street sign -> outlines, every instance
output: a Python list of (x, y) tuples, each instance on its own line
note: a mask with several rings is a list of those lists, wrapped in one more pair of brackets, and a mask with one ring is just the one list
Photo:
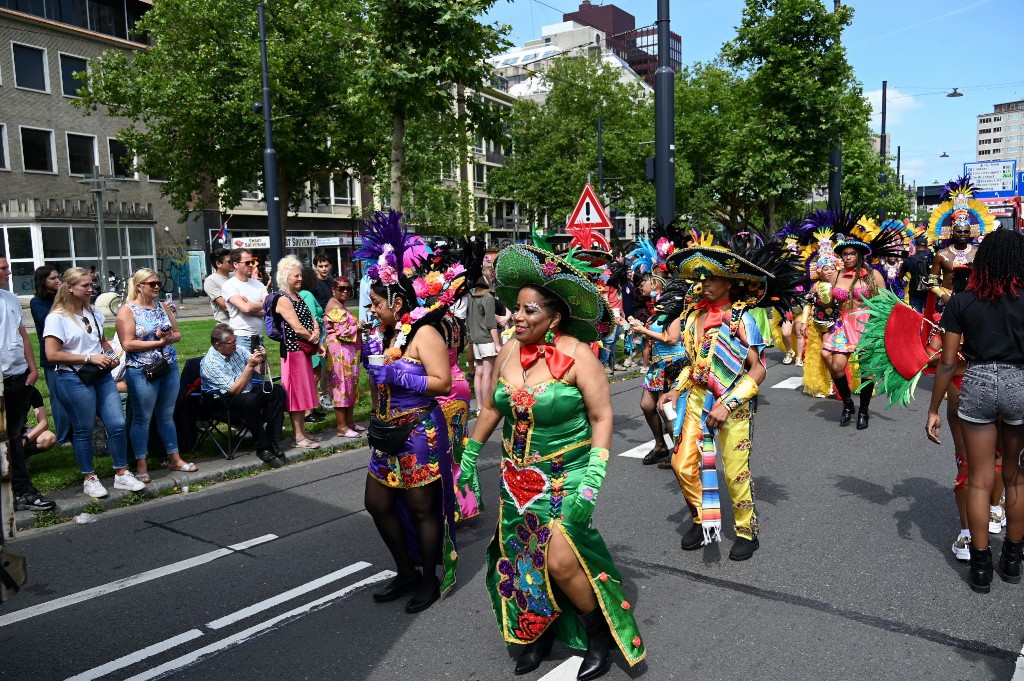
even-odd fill
[(567, 232), (574, 227), (588, 227), (592, 229), (612, 229), (613, 225), (607, 213), (601, 204), (593, 188), (588, 182), (584, 188), (580, 198), (566, 225)]
[(977, 189), (974, 193), (975, 198), (1010, 198), (1017, 195), (1017, 173), (1015, 160), (995, 160), (964, 163), (964, 174), (969, 177)]

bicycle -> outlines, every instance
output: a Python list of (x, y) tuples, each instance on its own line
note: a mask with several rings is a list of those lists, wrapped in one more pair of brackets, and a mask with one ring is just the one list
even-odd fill
[(125, 301), (127, 285), (127, 279), (121, 278), (116, 280), (114, 290), (108, 291), (99, 295), (96, 300), (96, 305), (105, 315), (109, 312), (112, 317), (117, 315), (118, 311)]

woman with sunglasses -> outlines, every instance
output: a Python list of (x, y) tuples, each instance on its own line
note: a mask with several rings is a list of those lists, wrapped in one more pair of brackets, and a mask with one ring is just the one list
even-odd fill
[[(88, 496), (103, 497), (109, 493), (95, 474), (93, 440), (96, 416), (100, 417), (107, 431), (107, 445), (112, 457), (115, 471), (114, 488), (135, 492), (145, 489), (145, 484), (135, 478), (127, 468), (127, 452), (124, 417), (119, 394), (110, 372), (119, 363), (103, 333), (104, 318), (101, 311), (92, 307), (90, 301), (93, 290), (92, 278), (87, 270), (77, 267), (66, 270), (44, 327), (46, 357), (57, 366), (55, 396), (66, 410), (72, 425), (72, 449), (84, 479), (83, 490)], [(87, 376), (96, 373), (95, 367), (101, 370), (94, 380)]]
[(328, 300), (323, 316), (325, 331), (325, 356), (328, 373), (330, 395), (335, 412), (337, 435), (346, 438), (357, 438), (365, 429), (355, 424), (353, 412), (358, 395), (357, 390), (361, 342), (358, 319), (347, 310), (346, 305), (353, 292), (353, 288), (347, 277), (339, 276), (332, 280), (332, 297)]
[[(175, 316), (167, 313), (159, 299), (161, 284), (158, 273), (144, 267), (135, 272), (128, 282), (126, 302), (118, 312), (115, 326), (123, 349), (127, 353), (125, 377), (132, 414), (130, 436), (137, 463), (136, 477), (144, 483), (150, 482), (147, 459), (150, 425), (155, 415), (157, 422), (157, 430), (167, 452), (171, 471), (194, 472), (198, 470), (195, 464), (184, 462), (180, 456), (173, 416), (179, 387), (179, 376), (173, 344), (182, 339)], [(147, 378), (146, 369), (161, 364), (164, 359), (168, 365), (161, 376)]]

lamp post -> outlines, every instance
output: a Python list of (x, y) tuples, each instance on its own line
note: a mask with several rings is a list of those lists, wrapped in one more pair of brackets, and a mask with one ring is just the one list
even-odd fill
[[(829, 158), (828, 201), (828, 209), (836, 214), (841, 211), (842, 171), (842, 141), (840, 140), (830, 153)], [(834, 0), (834, 13), (839, 11), (840, 4), (840, 0)]]
[(262, 88), (262, 103), (260, 107), (263, 113), (265, 137), (264, 162), (265, 198), (266, 202), (271, 265), (270, 281), (276, 281), (276, 270), (277, 264), (283, 256), (282, 229), (280, 214), (280, 201), (278, 185), (278, 171), (276, 150), (273, 141), (266, 29), (264, 3), (258, 3), (258, 16), (260, 39)]
[(881, 128), (879, 145), (880, 147), (880, 155), (882, 166), (879, 177), (881, 188), (881, 198), (883, 202), (880, 211), (880, 222), (884, 223), (887, 218), (887, 211), (884, 205), (884, 202), (887, 197), (887, 183), (886, 162), (887, 164), (886, 132), (887, 80), (882, 80), (881, 109)]
[(670, 39), (669, 0), (658, 0), (657, 7), (658, 65), (654, 79), (655, 101), (655, 164), (656, 218), (663, 226), (674, 222), (675, 216), (674, 116), (674, 75), (670, 59)]

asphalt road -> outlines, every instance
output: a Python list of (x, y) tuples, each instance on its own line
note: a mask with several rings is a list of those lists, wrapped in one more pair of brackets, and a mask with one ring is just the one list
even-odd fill
[[(724, 543), (691, 553), (679, 551), (679, 538), (689, 518), (673, 474), (619, 455), (652, 439), (639, 412), (640, 380), (613, 384), (616, 430), (613, 454), (595, 518), (623, 574), (648, 650), (647, 661), (630, 670), (618, 655), (607, 679), (1011, 679), (1024, 640), (1023, 587), (995, 579), (991, 595), (975, 595), (966, 584), (966, 564), (956, 561), (949, 548), (958, 530), (951, 489), (954, 470), (951, 445), (934, 446), (923, 436), (928, 381), (919, 388), (918, 401), (905, 411), (881, 412), (881, 397), (867, 432), (837, 426), (840, 404), (804, 397), (798, 389), (772, 387), (799, 372), (772, 361), (757, 417), (752, 466), (762, 545), (751, 561), (736, 564), (726, 558), (734, 536), (727, 510)], [(402, 601), (375, 605), (369, 594), (393, 566), (362, 505), (366, 450), (355, 451), (104, 514), (91, 526), (66, 525), (23, 533), (11, 548), (30, 557), (30, 586), (0, 609), (0, 679), (102, 678), (456, 680), (511, 680), (514, 661), (501, 641), (484, 588), (483, 553), (496, 519), (493, 510), (460, 526), (459, 586), (448, 598), (418, 616), (405, 615)], [(572, 652), (560, 646), (530, 679), (576, 678)], [(489, 501), (497, 492), (497, 448), (490, 443), (481, 456), (482, 480)]]

